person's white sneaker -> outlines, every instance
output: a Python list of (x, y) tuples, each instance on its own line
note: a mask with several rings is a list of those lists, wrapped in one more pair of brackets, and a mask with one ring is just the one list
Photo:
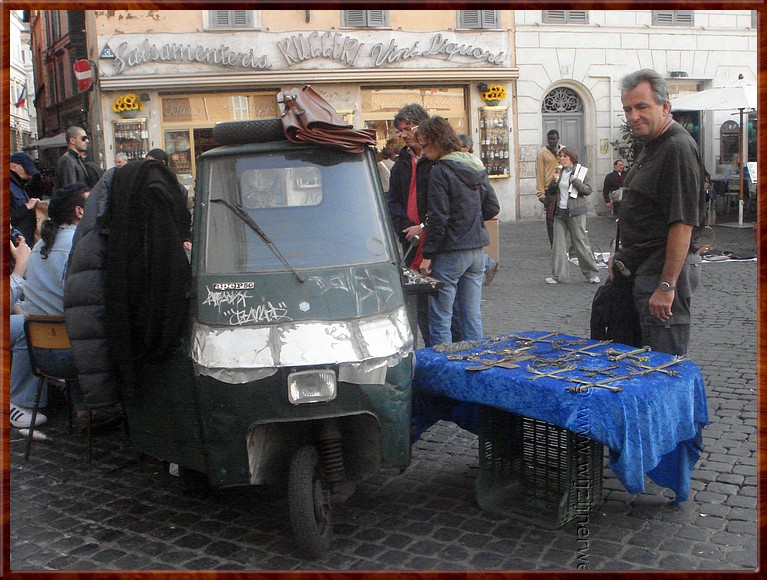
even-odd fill
[(551, 284), (558, 284), (559, 282), (555, 279), (551, 277), (547, 277), (545, 280), (546, 283)]
[[(43, 441), (50, 442), (52, 439), (40, 430), (35, 429), (33, 436), (33, 441)], [(25, 438), (29, 436), (29, 428), (19, 428), (19, 434)]]
[(597, 276), (592, 276), (588, 281), (588, 283), (593, 284), (599, 284), (600, 282), (600, 278)]
[[(10, 404), (10, 419), (11, 425), (17, 428), (29, 428), (31, 424), (32, 414), (32, 410), (17, 406), (13, 404)], [(47, 417), (38, 411), (35, 423), (35, 427), (43, 425), (47, 422)]]

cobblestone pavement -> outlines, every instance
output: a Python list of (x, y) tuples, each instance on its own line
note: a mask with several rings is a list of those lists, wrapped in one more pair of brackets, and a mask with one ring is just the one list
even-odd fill
[[(589, 514), (587, 546), (579, 542), (575, 522), (551, 531), (478, 509), (474, 499), (474, 481), (478, 471), (477, 437), (447, 422), (437, 423), (414, 445), (412, 463), (403, 474), (379, 474), (364, 481), (338, 511), (332, 550), (317, 560), (303, 559), (291, 536), (285, 490), (264, 487), (219, 490), (208, 495), (182, 492), (164, 464), (151, 459), (140, 460), (122, 432), (96, 437), (92, 464), (85, 463), (85, 439), (54, 427), (45, 429), (54, 441), (35, 444), (30, 461), (23, 461), (23, 443), (15, 429), (10, 437), (10, 563), (13, 570), (149, 569), (288, 570), (566, 570), (580, 566), (604, 570), (678, 569), (693, 570), (751, 570), (757, 565), (756, 524), (756, 295), (757, 263), (729, 261), (703, 264), (703, 280), (694, 298), (694, 328), (690, 355), (701, 367), (707, 386), (711, 424), (704, 431), (705, 449), (693, 475), (690, 499), (677, 506), (670, 501), (672, 494), (648, 481), (645, 494), (628, 494), (606, 466), (604, 472), (604, 501)], [(529, 221), (501, 225), (502, 264), (483, 301), (486, 336), (536, 329), (587, 336), (590, 302), (596, 287), (582, 282), (574, 265), (570, 285), (546, 285), (550, 255), (543, 221)], [(717, 250), (754, 252), (753, 230), (717, 227)], [(607, 250), (615, 228), (611, 217), (589, 218), (590, 238), (595, 249)]]

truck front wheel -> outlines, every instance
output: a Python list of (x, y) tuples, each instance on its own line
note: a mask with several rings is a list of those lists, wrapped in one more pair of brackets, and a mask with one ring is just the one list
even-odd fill
[(289, 475), (288, 490), (289, 510), (294, 536), (301, 549), (313, 557), (321, 557), (329, 548), (332, 540), (333, 524), (333, 514), (330, 484), (323, 479), (317, 448), (311, 444), (300, 448), (292, 458)]

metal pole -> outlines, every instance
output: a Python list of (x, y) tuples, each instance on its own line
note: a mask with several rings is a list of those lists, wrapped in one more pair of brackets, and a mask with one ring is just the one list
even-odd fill
[(744, 204), (743, 177), (744, 169), (744, 165), (747, 161), (747, 151), (744, 155), (744, 149), (747, 149), (747, 139), (744, 139), (744, 133), (743, 118), (744, 108), (739, 108), (740, 122), (740, 130), (739, 137), (740, 145), (739, 149), (740, 153), (739, 182), (739, 226), (743, 226)]

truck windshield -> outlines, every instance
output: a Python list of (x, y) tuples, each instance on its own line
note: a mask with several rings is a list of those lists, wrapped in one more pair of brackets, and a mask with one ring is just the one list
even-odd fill
[[(385, 219), (376, 200), (374, 178), (363, 156), (346, 154), (335, 150), (316, 149), (258, 153), (209, 159), (206, 188), (210, 193), (205, 230), (206, 271), (219, 273), (286, 270), (285, 260), (294, 269), (310, 269), (381, 262), (390, 259), (385, 233)], [(214, 200), (223, 200), (243, 208), (284, 257), (284, 261), (234, 212)]]

